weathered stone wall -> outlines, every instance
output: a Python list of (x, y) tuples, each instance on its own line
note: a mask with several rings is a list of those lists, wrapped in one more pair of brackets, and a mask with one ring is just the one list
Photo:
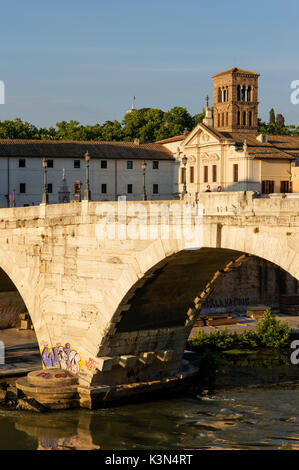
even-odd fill
[[(14, 327), (18, 327), (20, 324), (20, 320), (19, 313), (25, 312), (27, 310), (23, 300), (18, 291), (16, 289), (15, 291), (1, 292), (0, 290), (0, 329), (10, 328)], [(1, 287), (1, 280), (0, 285)]]
[(249, 257), (246, 263), (242, 264), (238, 270), (228, 273), (217, 286), (202, 308), (201, 314), (227, 312), (242, 312), (246, 311), (247, 305), (254, 305), (263, 304), (268, 305), (273, 308), (279, 308), (279, 296), (282, 294), (298, 293), (298, 280), (277, 266), (263, 259), (255, 257)]
[[(238, 268), (246, 259), (242, 253), (254, 255), (274, 263), (299, 280), (299, 198), (278, 198), (252, 199), (252, 193), (200, 195), (204, 210), (201, 235), (191, 242), (182, 232), (180, 239), (160, 237), (150, 238), (148, 234), (144, 239), (132, 236), (132, 229), (129, 235), (112, 239), (102, 239), (98, 237), (99, 224), (106, 228), (113, 228), (113, 221), (107, 220), (101, 210), (108, 207), (103, 203), (90, 203), (55, 205), (0, 210), (0, 266), (14, 283), (25, 303), (34, 325), (45, 366), (61, 366), (79, 374), (80, 385), (102, 382), (106, 380), (113, 382), (146, 378), (154, 380), (162, 374), (173, 374), (180, 369), (184, 341), (203, 303), (216, 284), (226, 273)], [(129, 202), (123, 228), (127, 229), (134, 216), (134, 204)], [(138, 203), (146, 211), (152, 202)], [(190, 220), (191, 227), (195, 219), (195, 208)], [(145, 220), (144, 229), (149, 230), (149, 220)], [(157, 226), (161, 228), (161, 219), (157, 218)], [(169, 225), (173, 229), (174, 220), (170, 220)], [(117, 209), (117, 203), (108, 203)], [(185, 203), (176, 201), (183, 208)], [(164, 201), (167, 206), (172, 202)]]

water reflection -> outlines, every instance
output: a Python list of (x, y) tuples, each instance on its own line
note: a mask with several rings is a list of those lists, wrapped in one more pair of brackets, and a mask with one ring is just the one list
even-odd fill
[(85, 450), (99, 449), (101, 447), (94, 444), (90, 430), (91, 415), (82, 413), (77, 416), (77, 412), (73, 410), (73, 418), (68, 416), (69, 419), (65, 419), (65, 415), (59, 419), (59, 414), (34, 415), (33, 413), (24, 414), (15, 420), (15, 426), (16, 430), (25, 432), (31, 437), (36, 438), (38, 443), (37, 450), (64, 450), (68, 449)]
[(28, 412), (0, 412), (0, 434), (10, 431), (5, 444), (0, 443), (0, 447), (9, 443), (10, 448), (47, 449), (101, 449), (105, 450), (160, 449), (194, 450), (207, 449), (277, 449), (281, 446), (297, 449), (299, 444), (299, 398), (298, 389), (249, 389), (243, 390), (236, 390), (207, 397), (184, 398), (128, 405), (94, 411), (84, 410), (68, 410), (43, 414), (35, 414)]

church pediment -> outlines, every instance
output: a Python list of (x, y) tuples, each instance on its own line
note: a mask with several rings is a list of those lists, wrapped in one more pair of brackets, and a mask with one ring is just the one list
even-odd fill
[(220, 138), (214, 134), (212, 130), (211, 130), (206, 126), (201, 123), (199, 123), (191, 132), (185, 139), (182, 143), (182, 146), (188, 147), (186, 146), (203, 145), (217, 144), (220, 142)]

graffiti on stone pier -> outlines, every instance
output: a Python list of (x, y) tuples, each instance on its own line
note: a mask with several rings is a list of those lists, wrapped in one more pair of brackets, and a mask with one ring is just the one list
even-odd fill
[(249, 297), (228, 297), (226, 298), (213, 298), (206, 301), (204, 305), (204, 308), (223, 308), (227, 307), (240, 306), (240, 305), (245, 306), (249, 305), (250, 301)]
[(67, 370), (75, 374), (79, 374), (83, 362), (80, 355), (76, 350), (72, 349), (69, 343), (66, 343), (65, 346), (60, 345), (50, 348), (46, 346), (41, 352), (43, 365), (44, 368), (59, 368)]

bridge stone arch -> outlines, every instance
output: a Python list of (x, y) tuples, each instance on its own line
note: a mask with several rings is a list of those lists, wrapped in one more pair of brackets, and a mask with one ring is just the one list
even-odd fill
[(18, 292), (24, 303), (32, 321), (37, 338), (38, 339), (42, 336), (48, 338), (48, 341), (50, 341), (46, 325), (43, 321), (40, 308), (40, 301), (44, 294), (43, 291), (43, 287), (40, 281), (40, 273), (35, 269), (26, 265), (24, 261), (24, 253), (25, 249), (23, 244), (24, 240), (8, 235), (0, 244), (0, 268), (3, 272), (3, 277), (7, 279), (14, 287)]
[[(98, 239), (97, 226), (103, 219), (106, 226), (112, 227), (114, 222), (108, 220), (97, 208), (107, 208), (107, 203), (88, 202), (23, 208), (0, 209), (0, 265), (16, 286), (24, 300), (34, 324), (41, 351), (70, 346), (80, 360), (78, 371), (81, 386), (142, 382), (175, 376), (181, 373), (182, 355), (192, 324), (202, 301), (225, 271), (245, 261), (248, 255), (258, 256), (275, 264), (299, 280), (299, 198), (254, 198), (252, 193), (234, 192), (199, 194), (198, 202), (203, 208), (200, 241), (191, 242), (184, 236), (178, 239), (117, 237), (113, 239)], [(162, 300), (155, 322), (145, 323), (152, 294), (159, 300), (165, 293), (170, 294), (169, 285), (173, 285), (173, 294), (168, 296), (171, 302), (166, 316)], [(196, 278), (199, 261), (207, 274), (200, 281)], [(165, 205), (176, 204), (184, 206), (184, 201), (161, 201)], [(130, 327), (141, 311), (143, 320)], [(171, 307), (176, 308), (175, 321), (171, 322)], [(153, 202), (138, 203), (147, 210)], [(111, 207), (117, 207), (118, 203), (110, 202)], [(132, 217), (131, 212), (125, 222)], [(138, 300), (143, 302), (141, 308)]]

